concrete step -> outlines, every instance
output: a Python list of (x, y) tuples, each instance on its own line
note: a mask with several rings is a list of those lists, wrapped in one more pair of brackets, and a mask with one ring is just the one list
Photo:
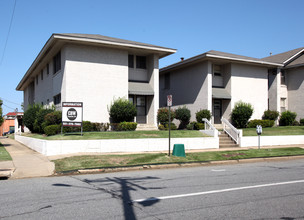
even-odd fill
[(220, 143), (219, 148), (231, 148), (240, 147), (236, 144), (221, 144)]
[(158, 128), (156, 126), (148, 124), (138, 124), (137, 127), (136, 131), (143, 131), (154, 130), (158, 130)]

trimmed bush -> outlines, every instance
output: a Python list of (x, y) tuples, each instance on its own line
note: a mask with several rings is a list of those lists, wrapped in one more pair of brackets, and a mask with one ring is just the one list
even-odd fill
[(158, 127), (159, 130), (165, 130), (165, 126), (163, 124), (159, 124)]
[(199, 122), (195, 123), (194, 128), (196, 130), (204, 130), (204, 123), (197, 123)]
[(135, 131), (137, 127), (137, 123), (135, 122), (121, 122), (120, 124), (119, 122), (118, 129), (120, 131)]
[(118, 131), (118, 129), (119, 123), (110, 123), (111, 131)]
[(300, 119), (300, 126), (304, 126), (304, 118), (302, 119)]
[(293, 125), (293, 121), (294, 122), (297, 115), (295, 112), (287, 111), (283, 112), (282, 111), (281, 116), (279, 122), (280, 126), (289, 126)]
[(118, 123), (126, 121), (126, 122), (130, 122), (134, 121), (134, 117), (136, 116), (137, 112), (136, 108), (129, 100), (121, 98), (120, 98), (116, 100), (115, 100), (113, 104), (111, 106), (109, 112), (111, 118), (113, 122), (114, 123)]
[(299, 122), (295, 120), (292, 125), (295, 126), (300, 126), (300, 123)]
[(44, 133), (48, 136), (50, 136), (55, 135), (60, 133), (61, 129), (61, 125), (49, 125), (48, 127), (47, 125), (44, 129)]
[(44, 133), (43, 127), (44, 127), (48, 124), (44, 123), (45, 120), (45, 116), (50, 113), (54, 112), (54, 109), (50, 109), (40, 108), (36, 115), (36, 118), (34, 124), (34, 132), (39, 133)]
[[(170, 130), (177, 130), (177, 126), (173, 123), (171, 121), (170, 126)], [(169, 130), (169, 123), (167, 123), (164, 125), (165, 129), (165, 130)]]
[(37, 114), (42, 107), (41, 105), (35, 104), (34, 105), (30, 105), (26, 111), (24, 112), (23, 121), (25, 126), (33, 133), (34, 131), (34, 125), (36, 117)]
[(45, 114), (44, 121), (47, 125), (61, 124), (62, 120), (62, 112), (60, 111), (53, 111), (55, 112), (48, 113), (46, 116)]
[(268, 127), (273, 127), (274, 125), (274, 120), (262, 120), (256, 119), (254, 120), (250, 120), (247, 126), (249, 128), (256, 128), (257, 125), (261, 125), (263, 128)]
[(263, 120), (271, 120), (275, 121), (277, 120), (279, 116), (279, 112), (277, 111), (271, 110), (268, 110), (264, 111), (264, 113), (262, 117)]
[(179, 120), (180, 121), (179, 128), (180, 129), (185, 129), (189, 123), (190, 122), (191, 114), (190, 110), (185, 106), (183, 108), (179, 107), (179, 108), (175, 110), (175, 118)]
[(249, 120), (252, 115), (254, 110), (251, 104), (249, 103), (245, 103), (241, 101), (239, 102), (237, 102), (234, 107), (231, 114), (231, 120), (233, 125), (237, 128), (246, 128)]
[[(165, 125), (167, 123), (169, 123), (169, 109), (167, 108), (162, 108), (158, 109), (157, 115), (157, 119), (158, 123)], [(172, 110), (170, 110), (170, 117), (172, 122), (175, 117), (175, 112)]]
[(198, 123), (202, 123), (202, 119), (205, 118), (208, 120), (210, 120), (211, 116), (211, 112), (209, 110), (205, 109), (201, 110), (200, 109), (197, 113), (196, 111), (196, 120)]
[(195, 128), (195, 126), (196, 122), (192, 121), (194, 122), (190, 122), (187, 126), (187, 130), (194, 130)]
[(91, 122), (89, 121), (83, 121), (83, 131), (85, 132), (89, 132), (94, 131), (93, 128), (93, 126)]

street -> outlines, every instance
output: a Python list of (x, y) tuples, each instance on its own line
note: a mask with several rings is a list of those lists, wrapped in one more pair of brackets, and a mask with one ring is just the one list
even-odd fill
[(54, 177), (13, 180), (0, 180), (0, 219), (304, 219), (304, 160), (288, 160), (277, 162), (246, 163), (242, 164), (172, 169), (135, 171), (115, 173)]

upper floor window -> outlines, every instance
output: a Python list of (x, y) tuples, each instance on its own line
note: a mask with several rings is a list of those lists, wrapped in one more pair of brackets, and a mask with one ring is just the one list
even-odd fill
[(222, 87), (220, 88), (224, 87), (223, 73), (222, 66), (220, 65), (213, 65), (213, 73), (212, 86), (215, 87)]
[(128, 55), (128, 67), (130, 68), (134, 68), (134, 55)]
[(146, 69), (146, 57), (144, 56), (136, 56), (136, 68), (142, 69)]
[(286, 75), (285, 70), (281, 70), (281, 85), (286, 85)]
[(49, 74), (49, 64), (47, 64), (47, 77)]
[(41, 70), (41, 75), (40, 73), (41, 77), (41, 80), (43, 80), (43, 70)]
[(38, 85), (38, 74), (36, 77), (36, 85)]
[(213, 69), (214, 67), (214, 71), (212, 72), (214, 72), (214, 76), (222, 76), (221, 67), (220, 65), (214, 65)]
[(60, 69), (61, 71), (61, 52), (59, 51), (56, 55), (55, 57), (54, 55), (53, 62), (54, 68), (54, 72), (53, 74), (57, 73)]

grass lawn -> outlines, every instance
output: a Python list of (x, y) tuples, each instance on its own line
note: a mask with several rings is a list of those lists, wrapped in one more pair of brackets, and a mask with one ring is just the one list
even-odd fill
[[(262, 136), (271, 136), (290, 135), (304, 135), (304, 126), (278, 126), (280, 127), (263, 128), (262, 132)], [(257, 136), (256, 129), (257, 128), (246, 128), (241, 130), (243, 130), (243, 136)]]
[(2, 144), (0, 142), (0, 161), (5, 161), (12, 160), (11, 156), (10, 155), (6, 150)]
[(270, 157), (283, 156), (300, 155), (304, 155), (304, 149), (295, 147), (296, 148), (263, 149), (259, 150), (255, 149), (247, 150), (230, 151), (212, 152), (208, 152), (188, 153), (185, 158), (173, 156), (169, 157), (166, 153), (146, 154), (118, 155), (79, 156), (71, 157), (62, 159), (54, 160), (55, 164), (56, 172), (72, 171), (73, 170), (95, 168), (118, 167), (151, 164), (160, 164), (177, 163), (196, 162), (211, 161), (240, 159), (257, 158)]
[[(79, 133), (73, 133), (61, 135), (57, 135), (46, 137), (42, 135), (36, 134), (26, 134), (25, 136), (41, 139), (52, 140), (83, 140), (106, 139), (127, 139), (150, 138), (168, 138), (168, 131), (162, 131), (156, 130), (158, 131), (133, 131), (111, 132), (84, 132), (82, 137)], [(206, 137), (208, 136), (199, 131), (193, 130), (174, 130), (172, 131), (171, 132), (171, 137), (174, 138), (180, 138), (201, 137)]]

